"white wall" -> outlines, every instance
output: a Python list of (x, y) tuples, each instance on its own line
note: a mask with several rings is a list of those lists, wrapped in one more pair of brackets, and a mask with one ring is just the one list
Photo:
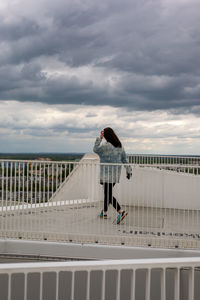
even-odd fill
[(125, 170), (122, 171), (120, 183), (117, 187), (116, 185), (116, 190), (115, 194), (118, 198), (121, 203), (126, 204), (130, 204), (139, 206), (152, 207), (172, 208), (187, 209), (200, 209), (200, 176), (187, 174), (179, 173), (173, 171), (161, 170), (146, 167), (137, 167), (137, 166), (133, 168), (133, 175), (130, 181), (127, 180), (125, 174)]
[[(114, 187), (114, 194), (121, 204), (151, 207), (173, 208), (186, 209), (200, 209), (200, 176), (180, 173), (152, 168), (146, 167), (133, 166), (133, 175), (131, 180), (127, 180), (125, 170), (125, 168), (122, 168), (120, 183)], [(103, 200), (103, 189), (99, 182), (99, 158), (94, 154), (87, 154), (81, 161), (81, 163), (78, 167), (64, 183), (57, 193), (53, 200), (57, 201), (77, 199), (89, 199), (93, 201)]]
[(99, 161), (98, 156), (91, 154), (86, 154), (82, 159), (79, 165), (74, 169), (70, 175), (60, 187), (50, 201), (60, 201), (80, 199), (89, 199), (93, 201), (98, 201), (101, 193), (101, 187), (99, 184), (99, 164), (98, 166)]

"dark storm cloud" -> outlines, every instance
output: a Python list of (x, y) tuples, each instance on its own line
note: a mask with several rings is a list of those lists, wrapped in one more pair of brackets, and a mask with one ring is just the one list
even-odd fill
[[(22, 0), (23, 10), (13, 4), (11, 11), (5, 10), (0, 11), (0, 44), (1, 48), (0, 57), (0, 100), (36, 101), (52, 104), (57, 103), (61, 104), (65, 103), (120, 106), (140, 110), (170, 109), (192, 111), (200, 105), (200, 61), (199, 57), (200, 49), (200, 4), (194, 1), (175, 2), (164, 0), (105, 1), (37, 1), (30, 7)], [(47, 71), (53, 60), (63, 64), (69, 69), (68, 73), (60, 74), (54, 65), (54, 71), (49, 75)], [(79, 71), (80, 67), (88, 67), (93, 71), (84, 79)], [(97, 79), (91, 74), (100, 71), (104, 80)], [(110, 77), (117, 77), (115, 84), (110, 83)], [(74, 70), (72, 75), (69, 71)]]
[(8, 41), (13, 41), (13, 42), (17, 40), (24, 39), (27, 37), (30, 37), (35, 35), (40, 34), (40, 28), (37, 23), (33, 22), (35, 21), (30, 20), (25, 17), (22, 17), (20, 20), (14, 21), (11, 23), (6, 23), (3, 18), (1, 18), (0, 23), (0, 32), (1, 40), (5, 42)]

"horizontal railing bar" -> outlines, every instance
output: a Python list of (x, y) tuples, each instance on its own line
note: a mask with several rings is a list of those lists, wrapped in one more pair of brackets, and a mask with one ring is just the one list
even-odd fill
[(164, 157), (171, 158), (186, 158), (190, 159), (195, 158), (199, 158), (200, 160), (200, 156), (195, 156), (179, 155), (172, 155), (156, 154), (127, 154), (128, 157), (159, 157), (159, 158), (161, 157), (166, 158)]
[(0, 159), (0, 162), (9, 162), (14, 163), (12, 162), (21, 163), (28, 163), (41, 164), (52, 165), (61, 164), (66, 165), (64, 164), (81, 165), (91, 165), (96, 164), (94, 165), (117, 166), (135, 166), (135, 167), (139, 166), (158, 167), (167, 167), (174, 168), (178, 167), (183, 168), (200, 168), (200, 165), (186, 164), (180, 164), (160, 163), (153, 163), (155, 164), (147, 163), (129, 163), (125, 164), (119, 163), (103, 163), (91, 161), (80, 161), (76, 162), (72, 161), (48, 161), (28, 160), (6, 160)]
[(121, 260), (89, 261), (81, 261), (59, 262), (44, 262), (24, 263), (0, 264), (0, 273), (11, 272), (9, 273), (29, 272), (39, 272), (43, 269), (45, 272), (50, 271), (62, 271), (70, 268), (70, 271), (81, 270), (85, 268), (88, 270), (93, 270), (93, 269), (97, 270), (109, 269), (111, 270), (116, 269), (120, 270), (127, 269), (155, 269), (178, 268), (191, 268), (191, 267), (195, 268), (200, 267), (200, 258), (194, 257), (186, 257), (182, 258), (174, 258), (136, 259)]

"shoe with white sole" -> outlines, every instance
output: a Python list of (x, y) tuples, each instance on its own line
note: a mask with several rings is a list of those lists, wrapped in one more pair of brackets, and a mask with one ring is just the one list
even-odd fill
[(120, 224), (126, 216), (127, 216), (128, 212), (123, 210), (122, 212), (118, 214), (117, 219), (116, 223), (117, 221), (117, 224)]

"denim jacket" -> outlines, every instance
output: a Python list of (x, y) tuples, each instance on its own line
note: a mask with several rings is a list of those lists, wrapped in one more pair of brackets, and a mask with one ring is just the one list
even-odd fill
[[(123, 163), (126, 164), (128, 163), (125, 151), (123, 147), (122, 148), (114, 147), (111, 143), (107, 142), (102, 144), (101, 143), (102, 140), (100, 138), (96, 138), (96, 140), (94, 146), (93, 151), (99, 155), (100, 159), (100, 163), (103, 163), (100, 167), (100, 183), (106, 183), (104, 182), (113, 183), (119, 183), (121, 171), (121, 166), (113, 165), (102, 165), (105, 163), (116, 164), (114, 163), (119, 164)], [(130, 166), (125, 166), (126, 170), (126, 172), (130, 174), (132, 170)]]

